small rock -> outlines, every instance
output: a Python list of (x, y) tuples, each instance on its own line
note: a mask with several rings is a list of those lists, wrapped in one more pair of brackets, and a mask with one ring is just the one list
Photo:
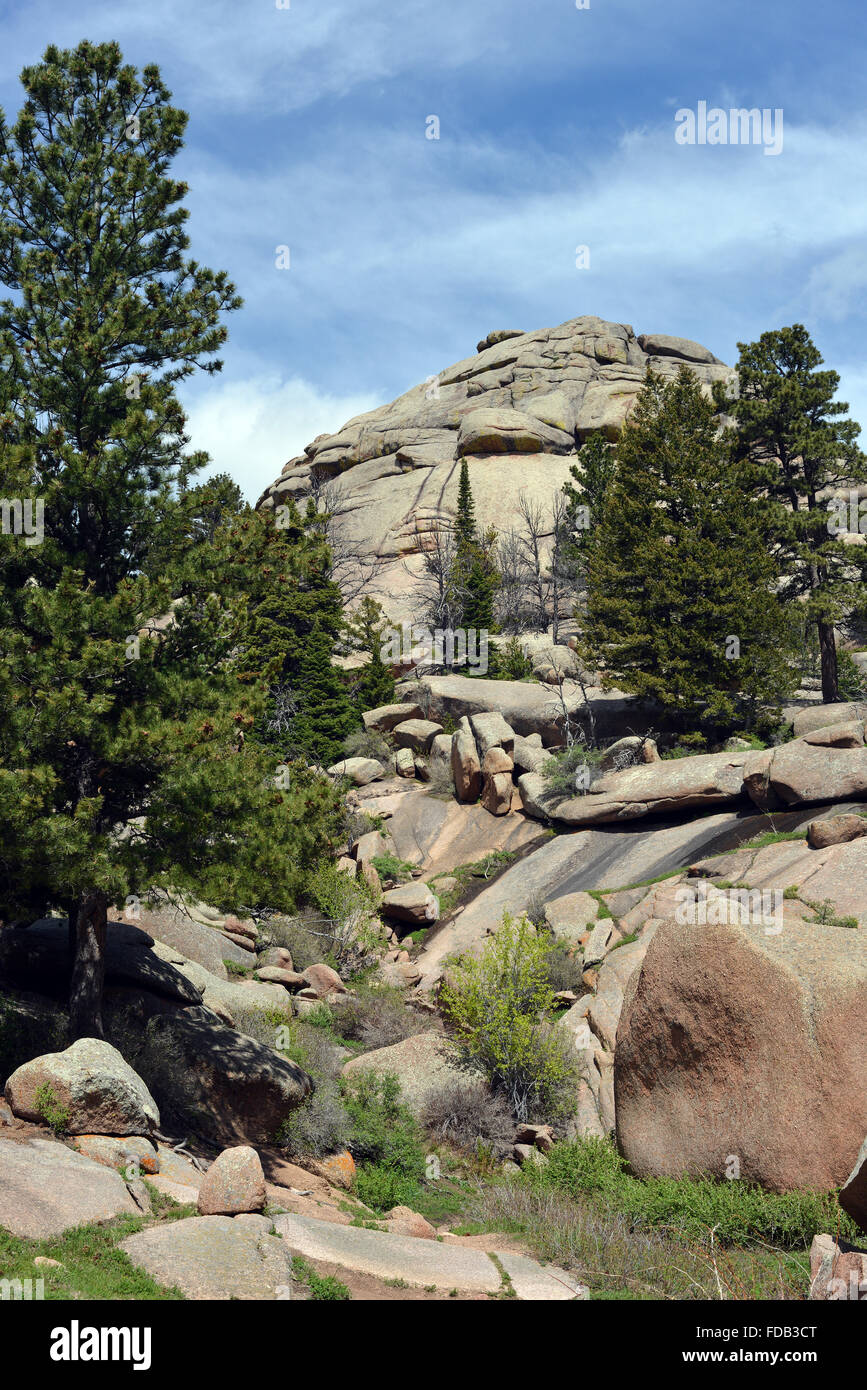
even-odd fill
[(555, 1141), (553, 1131), (550, 1125), (522, 1123), (517, 1126), (515, 1137), (515, 1143), (524, 1146), (534, 1146), (546, 1153), (553, 1147)]
[(867, 1283), (867, 1253), (842, 1240), (837, 1241), (829, 1234), (819, 1234), (814, 1237), (810, 1251), (810, 1263), (811, 1281), (809, 1297), (811, 1301), (863, 1301)]
[(424, 881), (414, 881), (383, 893), (382, 910), (388, 917), (416, 925), (426, 925), (438, 919), (439, 913), (438, 900)]
[(394, 1234), (418, 1238), (435, 1240), (437, 1233), (435, 1228), (420, 1214), (405, 1206), (396, 1206), (386, 1213), (385, 1223), (389, 1231)]
[(225, 917), (224, 930), (247, 938), (255, 942), (258, 940), (258, 929), (254, 921), (251, 919), (240, 920), (237, 916), (230, 914)]
[(382, 763), (375, 759), (360, 757), (351, 757), (334, 764), (327, 769), (328, 775), (334, 777), (345, 777), (352, 781), (355, 786), (365, 786), (372, 782), (383, 778), (385, 774), (385, 768)]
[(270, 947), (259, 954), (258, 959), (260, 967), (272, 966), (289, 971), (295, 970), (291, 952), (283, 947)]
[(514, 766), (513, 758), (500, 746), (495, 746), (488, 749), (484, 756), (482, 763), (482, 772), (484, 776), (491, 776), (498, 773), (512, 773)]
[(432, 721), (421, 719), (409, 719), (395, 726), (393, 730), (395, 745), (398, 749), (409, 749), (416, 753), (427, 753), (435, 737), (443, 733), (443, 726)]
[(499, 772), (485, 777), (481, 800), (484, 807), (489, 813), (498, 816), (508, 814), (511, 809), (513, 790), (510, 772)]

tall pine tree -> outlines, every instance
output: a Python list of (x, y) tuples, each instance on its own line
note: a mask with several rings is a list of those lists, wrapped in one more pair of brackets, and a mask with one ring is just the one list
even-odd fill
[(753, 498), (755, 483), (748, 462), (733, 466), (729, 440), (720, 432), (718, 417), (693, 374), (683, 367), (674, 382), (650, 372), (615, 450), (614, 473), (587, 534), (587, 598), (582, 655), (589, 664), (603, 669), (605, 683), (658, 701), (687, 722), (704, 726), (709, 733), (752, 721), (760, 704), (776, 706), (796, 682), (789, 660), (787, 618), (773, 591), (775, 568), (765, 546), (766, 508)]
[(835, 623), (865, 601), (864, 563), (859, 551), (829, 529), (827, 492), (867, 482), (867, 459), (856, 443), (861, 426), (846, 418), (848, 404), (834, 400), (841, 379), (835, 371), (820, 370), (823, 360), (804, 325), (795, 325), (763, 334), (757, 342), (738, 345), (738, 398), (726, 401), (722, 387), (717, 390), (718, 399), (738, 422), (737, 452), (753, 463), (759, 491), (773, 503), (772, 544), (783, 583), (780, 591), (785, 601), (799, 600), (806, 624), (815, 627), (819, 643), (823, 697), (826, 703), (839, 699)]
[(190, 523), (181, 495), (204, 456), (189, 453), (175, 384), (195, 370), (218, 371), (223, 315), (241, 303), (227, 277), (186, 258), (184, 187), (169, 174), (188, 118), (171, 104), (157, 69), (125, 66), (117, 45), (82, 43), (74, 52), (49, 47), (42, 62), (23, 71), (26, 104), (11, 130), (0, 116), (0, 281), (11, 294), (0, 302), (0, 470), (8, 496), (45, 507), (42, 544), (3, 528), (0, 554), (0, 918), (24, 923), (58, 909), (68, 916), (73, 944), (69, 1013), (73, 1035), (100, 1035), (107, 908), (157, 886), (186, 889), (230, 909), (295, 902), (304, 870), (336, 826), (334, 796), (323, 780), (299, 773), (288, 787), (275, 783), (275, 757), (247, 737), (263, 715), (262, 682), (242, 680), (238, 661), (248, 640), (247, 598), (215, 592), (208, 563), (189, 582), (170, 622), (155, 622), (177, 596), (154, 557)]
[(499, 577), (494, 558), (496, 546), (496, 533), (492, 527), (480, 534), (477, 527), (467, 461), (464, 457), (461, 462), (455, 528), (455, 556), (452, 581), (461, 615), (461, 625), (465, 630), (495, 631), (494, 603), (499, 581)]

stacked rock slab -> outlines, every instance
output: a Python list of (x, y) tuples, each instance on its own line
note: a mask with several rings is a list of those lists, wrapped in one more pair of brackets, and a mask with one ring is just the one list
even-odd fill
[(521, 495), (548, 507), (552, 493), (563, 486), (581, 443), (596, 430), (616, 438), (641, 386), (647, 367), (672, 377), (685, 362), (708, 389), (714, 381), (732, 379), (733, 372), (699, 344), (665, 334), (636, 335), (631, 327), (588, 315), (530, 333), (495, 332), (485, 337), (481, 351), (447, 368), (390, 403), (350, 420), (335, 434), (320, 436), (285, 465), (280, 476), (263, 494), (256, 505), (270, 510), (290, 501), (304, 503), (318, 484), (326, 483), (342, 539), (377, 566), (365, 592), (380, 600), (393, 620), (410, 619), (417, 604), (412, 596), (432, 532), (455, 511), (460, 460), (467, 457), (478, 522), (505, 531), (517, 519)]

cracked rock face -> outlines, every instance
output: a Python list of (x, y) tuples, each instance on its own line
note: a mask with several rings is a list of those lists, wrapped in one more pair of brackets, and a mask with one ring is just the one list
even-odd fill
[(284, 466), (281, 475), (261, 496), (256, 506), (269, 509), (293, 499), (303, 504), (317, 486), (325, 485), (342, 545), (359, 558), (367, 578), (365, 592), (378, 599), (392, 618), (399, 621), (417, 616), (414, 593), (434, 531), (455, 512), (461, 458), (467, 457), (478, 523), (504, 532), (516, 523), (521, 495), (547, 508), (553, 493), (564, 485), (581, 443), (596, 430), (616, 439), (649, 368), (673, 377), (685, 362), (704, 384), (734, 379), (734, 372), (696, 342), (661, 334), (635, 335), (632, 327), (584, 315), (555, 327), (522, 334), (508, 329), (487, 334), (475, 354), (447, 368), (388, 404), (348, 421), (336, 434), (320, 436)]

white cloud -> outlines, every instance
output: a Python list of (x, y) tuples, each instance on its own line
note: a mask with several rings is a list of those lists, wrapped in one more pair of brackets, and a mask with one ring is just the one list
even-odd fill
[(213, 461), (200, 478), (215, 472), (228, 472), (239, 485), (250, 503), (278, 476), (284, 463), (297, 454), (318, 434), (334, 432), (347, 420), (382, 403), (370, 395), (360, 394), (341, 396), (322, 393), (312, 384), (300, 378), (281, 379), (277, 373), (228, 382), (217, 380), (207, 383), (187, 405), (190, 448), (207, 450)]

